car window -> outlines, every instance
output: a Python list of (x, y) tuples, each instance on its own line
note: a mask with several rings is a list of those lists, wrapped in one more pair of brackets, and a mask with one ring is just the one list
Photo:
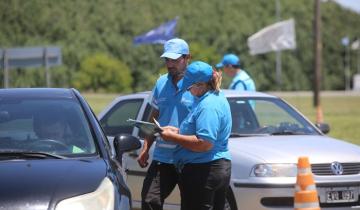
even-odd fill
[(80, 105), (75, 101), (71, 99), (25, 99), (6, 99), (5, 97), (0, 105), (0, 151), (42, 152), (53, 153), (63, 155), (92, 154), (96, 152), (96, 148), (89, 124)]
[[(145, 110), (143, 116), (141, 120), (144, 121), (149, 122), (150, 120), (150, 115), (153, 108), (149, 105), (151, 104), (147, 104), (145, 108)], [(145, 133), (141, 130), (139, 130), (139, 135), (137, 135), (141, 138), (144, 138), (145, 137)]]
[(248, 100), (245, 100), (236, 98), (234, 99), (229, 99), (230, 109), (231, 107), (232, 119), (232, 132), (237, 133), (252, 133), (255, 129), (259, 127), (258, 122), (254, 113), (251, 105)]
[(296, 111), (280, 99), (274, 98), (228, 98), (232, 115), (232, 132), (239, 134), (269, 134), (273, 135), (304, 134), (306, 135), (311, 134), (318, 134), (312, 125), (308, 122)]
[(273, 103), (269, 101), (260, 101), (260, 100), (256, 102), (256, 106), (254, 110), (256, 114), (260, 126), (276, 125), (279, 124), (286, 122), (290, 124), (297, 124), (297, 122), (295, 118), (293, 118), (288, 114), (280, 107)]
[(120, 134), (132, 134), (133, 128), (133, 127), (127, 120), (131, 118), (132, 119), (136, 119), (137, 116), (143, 102), (143, 99), (133, 99), (129, 100), (125, 100), (118, 103), (104, 116), (100, 122), (102, 127), (103, 127), (106, 134), (106, 135), (110, 136), (114, 136)]

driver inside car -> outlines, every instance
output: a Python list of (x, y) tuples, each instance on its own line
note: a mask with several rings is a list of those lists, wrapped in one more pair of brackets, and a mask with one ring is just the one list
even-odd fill
[(34, 143), (44, 146), (42, 148), (47, 148), (51, 150), (61, 151), (66, 150), (70, 151), (72, 153), (81, 153), (85, 151), (73, 143), (72, 132), (68, 123), (67, 122), (65, 117), (63, 113), (58, 112), (58, 113), (49, 114), (47, 113), (41, 113), (35, 116), (34, 117), (34, 130), (39, 140)]

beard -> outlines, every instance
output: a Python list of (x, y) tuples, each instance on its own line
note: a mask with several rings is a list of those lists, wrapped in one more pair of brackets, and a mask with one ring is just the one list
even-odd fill
[(185, 72), (185, 70), (181, 70), (174, 68), (170, 68), (169, 67), (168, 72), (173, 78), (180, 78), (184, 76)]

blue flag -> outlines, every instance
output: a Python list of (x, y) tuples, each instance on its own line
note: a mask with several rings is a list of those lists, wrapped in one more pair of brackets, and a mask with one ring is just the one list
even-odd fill
[(135, 37), (133, 41), (133, 43), (137, 45), (140, 44), (162, 44), (166, 42), (168, 40), (174, 38), (176, 25), (177, 23), (178, 17), (176, 17), (176, 18), (165, 23), (156, 28), (155, 28), (144, 34)]

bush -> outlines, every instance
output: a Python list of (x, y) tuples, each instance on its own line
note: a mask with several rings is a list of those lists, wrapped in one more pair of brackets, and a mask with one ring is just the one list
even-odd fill
[(99, 53), (94, 55), (93, 55), (86, 58), (81, 62), (80, 69), (77, 73), (74, 82), (74, 86), (80, 90), (91, 90), (95, 92), (118, 92), (127, 93), (132, 91), (131, 84), (132, 86), (133, 80), (129, 67), (122, 62), (107, 55), (103, 53)]

